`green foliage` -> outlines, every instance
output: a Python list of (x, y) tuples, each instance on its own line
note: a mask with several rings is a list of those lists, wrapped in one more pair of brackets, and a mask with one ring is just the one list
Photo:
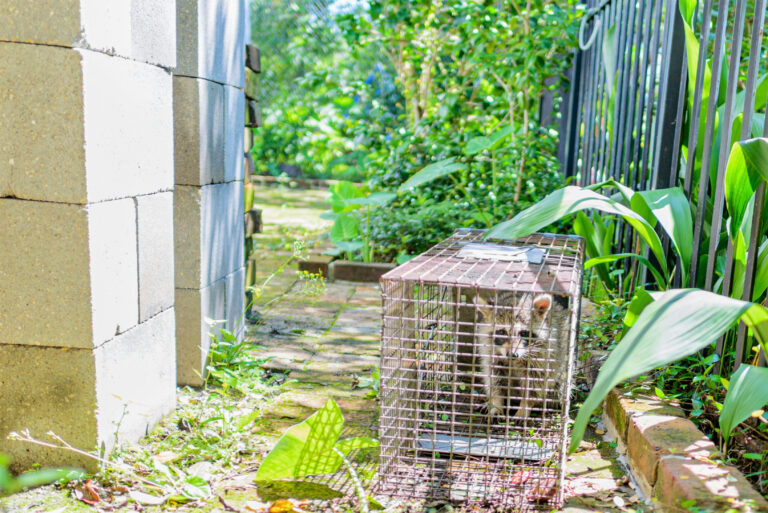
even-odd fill
[[(578, 446), (591, 415), (611, 389), (623, 380), (639, 375), (692, 354), (709, 345), (740, 319), (750, 327), (768, 355), (768, 311), (762, 306), (695, 289), (675, 289), (663, 293), (647, 305), (604, 363), (593, 388), (578, 414), (572, 432), (570, 451), (574, 451)], [(754, 401), (745, 399), (743, 393), (733, 401), (753, 405)]]
[(722, 437), (726, 446), (733, 430), (737, 425), (752, 416), (753, 412), (762, 408), (768, 403), (768, 369), (744, 364), (731, 377), (728, 390), (719, 419)]
[(283, 479), (292, 479), (313, 475), (321, 475), (334, 473), (339, 470), (343, 463), (342, 456), (348, 455), (352, 450), (378, 447), (378, 441), (362, 437), (339, 440), (344, 422), (342, 412), (334, 400), (329, 398), (323, 407), (304, 421), (289, 428), (274, 447), (263, 460), (256, 474), (256, 481)]
[(10, 463), (10, 459), (4, 454), (0, 453), (0, 497), (10, 495), (20, 491), (59, 481), (68, 481), (72, 480), (83, 479), (85, 474), (81, 471), (74, 469), (43, 469), (30, 471), (17, 476), (12, 475), (9, 469)]

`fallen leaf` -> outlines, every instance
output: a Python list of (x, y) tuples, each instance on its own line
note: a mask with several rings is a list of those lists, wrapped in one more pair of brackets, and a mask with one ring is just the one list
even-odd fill
[(160, 505), (166, 502), (166, 496), (157, 496), (142, 492), (140, 491), (134, 490), (129, 492), (129, 496), (136, 502), (143, 505)]
[(614, 496), (613, 498), (613, 502), (615, 506), (619, 508), (623, 508), (625, 506), (625, 502), (622, 498), (618, 496)]
[(162, 463), (166, 463), (174, 461), (180, 458), (180, 456), (178, 453), (171, 451), (163, 451), (154, 456), (154, 459)]
[(281, 499), (282, 500), (277, 500), (271, 505), (269, 509), (269, 513), (288, 513), (293, 510), (293, 503), (287, 500)]
[(553, 498), (557, 491), (555, 479), (550, 478), (539, 484), (532, 490), (528, 498), (529, 501), (539, 502), (548, 501)]
[(262, 512), (266, 510), (264, 504), (257, 501), (248, 501), (245, 505), (245, 509), (250, 511), (257, 512)]
[(528, 481), (530, 477), (530, 471), (516, 471), (512, 476), (510, 480), (512, 484), (518, 486)]
[(596, 434), (601, 435), (605, 434), (605, 430), (597, 428), (596, 427), (595, 432)]

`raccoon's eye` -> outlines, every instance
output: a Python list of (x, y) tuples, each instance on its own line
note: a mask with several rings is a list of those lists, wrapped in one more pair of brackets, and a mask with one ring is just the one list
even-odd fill
[(500, 336), (508, 337), (509, 335), (507, 330), (505, 329), (500, 329), (495, 331), (495, 335)]
[(524, 339), (528, 339), (532, 338), (531, 336), (531, 332), (527, 330), (522, 330), (519, 332), (519, 336)]

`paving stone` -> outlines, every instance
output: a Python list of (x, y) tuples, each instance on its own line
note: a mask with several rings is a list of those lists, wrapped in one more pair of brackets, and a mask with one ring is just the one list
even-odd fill
[[(661, 459), (658, 469), (658, 478), (655, 485), (654, 492), (660, 503), (664, 504), (666, 511), (685, 513), (691, 511), (691, 505), (702, 511), (725, 511), (731, 508), (738, 509), (749, 502), (753, 511), (768, 511), (768, 503), (751, 485), (737, 469), (731, 467), (719, 466), (708, 462), (674, 456), (666, 456)], [(695, 500), (693, 504), (680, 504)]]
[(167, 192), (145, 196), (141, 196), (136, 199), (138, 234), (139, 301), (139, 321), (143, 322), (156, 314), (173, 306), (175, 290), (174, 283), (174, 244), (173, 221), (173, 193)]
[(678, 417), (653, 414), (654, 415), (634, 415), (629, 421), (626, 440), (628, 457), (638, 472), (642, 474), (652, 487), (657, 478), (656, 473), (659, 460), (665, 455), (673, 454), (689, 456), (699, 458), (709, 458), (717, 452), (713, 443), (702, 434), (690, 420)]

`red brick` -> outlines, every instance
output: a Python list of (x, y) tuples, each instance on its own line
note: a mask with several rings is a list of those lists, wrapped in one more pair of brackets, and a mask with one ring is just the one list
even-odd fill
[(606, 413), (613, 423), (622, 439), (626, 441), (627, 435), (627, 427), (629, 424), (629, 420), (633, 415), (640, 414), (650, 413), (667, 416), (678, 417), (684, 417), (685, 415), (682, 409), (676, 404), (664, 402), (654, 396), (645, 396), (629, 397), (624, 395), (620, 389), (614, 388), (609, 394), (606, 399), (604, 405)]
[(664, 512), (686, 513), (690, 512), (688, 501), (696, 501), (694, 505), (702, 511), (720, 512), (743, 505), (751, 502), (751, 508), (738, 511), (768, 512), (768, 503), (751, 485), (737, 469), (727, 466), (720, 466), (704, 461), (674, 456), (664, 456), (658, 465), (658, 478), (653, 492)]
[(670, 454), (700, 458), (709, 458), (717, 451), (713, 443), (701, 433), (690, 420), (673, 416), (649, 414), (633, 416), (630, 420), (627, 429), (626, 441), (628, 458), (632, 461), (634, 468), (643, 475), (651, 487), (656, 481), (657, 465), (662, 456)]

